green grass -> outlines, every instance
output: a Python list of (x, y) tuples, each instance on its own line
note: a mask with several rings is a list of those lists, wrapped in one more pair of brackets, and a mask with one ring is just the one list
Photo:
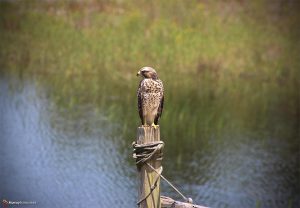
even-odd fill
[[(51, 96), (58, 107), (72, 109), (79, 105), (92, 104), (113, 121), (120, 125), (120, 131), (129, 137), (134, 135), (134, 130), (139, 121), (136, 111), (136, 101), (135, 94), (138, 82), (135, 76), (138, 69), (147, 65), (155, 67), (165, 84), (166, 104), (161, 123), (163, 135), (171, 140), (182, 137), (186, 140), (179, 140), (173, 145), (184, 145), (187, 139), (191, 144), (198, 139), (233, 131), (256, 131), (260, 129), (271, 128), (273, 133), (281, 134), (280, 126), (290, 126), (292, 134), (300, 135), (296, 128), (299, 123), (299, 56), (300, 52), (299, 39), (297, 4), (280, 6), (266, 1), (258, 1), (243, 3), (234, 0), (226, 3), (207, 1), (178, 1), (169, 2), (157, 1), (86, 1), (46, 2), (30, 1), (15, 3), (0, 3), (0, 69), (6, 73), (25, 73), (38, 79), (42, 85), (47, 85), (53, 90)], [(274, 4), (277, 10), (273, 11)]]

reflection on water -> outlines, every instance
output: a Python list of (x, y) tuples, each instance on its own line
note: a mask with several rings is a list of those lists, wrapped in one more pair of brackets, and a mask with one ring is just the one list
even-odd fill
[[(82, 128), (84, 120), (65, 121), (61, 116), (52, 121), (50, 120), (53, 107), (50, 101), (43, 95), (44, 91), (40, 91), (41, 96), (38, 96), (34, 85), (30, 81), (22, 83), (22, 87), (18, 91), (14, 85), (19, 85), (18, 81), (8, 82), (2, 79), (0, 103), (1, 115), (0, 141), (1, 151), (1, 170), (0, 177), (1, 188), (0, 197), (11, 200), (17, 200), (37, 201), (37, 207), (92, 207), (99, 205), (98, 207), (109, 207), (114, 204), (118, 207), (132, 207), (135, 202), (136, 194), (135, 190), (136, 184), (133, 175), (134, 168), (129, 166), (124, 159), (125, 155), (116, 150), (124, 143), (112, 138), (108, 139), (106, 130), (100, 127), (108, 124), (103, 118), (90, 116), (89, 122), (93, 123), (94, 132), (84, 133)], [(58, 131), (51, 125), (58, 125), (62, 131)], [(83, 108), (82, 110), (92, 110)]]
[[(48, 85), (34, 79), (17, 79), (13, 77), (3, 76), (0, 83), (0, 133), (1, 137), (0, 164), (0, 196), (11, 201), (16, 200), (38, 201), (36, 207), (113, 207), (134, 207), (137, 199), (137, 190), (136, 169), (131, 158), (131, 143), (135, 134), (134, 126), (138, 123), (138, 116), (133, 113), (131, 124), (123, 124), (121, 115), (110, 115), (112, 111), (121, 112), (118, 108), (100, 99), (98, 94), (92, 95), (99, 105), (90, 102), (82, 103), (63, 98), (64, 93), (56, 99), (52, 88)], [(293, 128), (286, 127), (278, 131), (289, 131), (289, 133), (278, 136), (267, 130), (236, 132), (229, 131), (213, 132), (207, 137), (200, 137), (196, 140), (190, 140), (182, 138), (172, 138), (167, 135), (163, 138), (166, 143), (166, 152), (164, 162), (164, 174), (187, 195), (193, 198), (196, 203), (213, 207), (299, 207), (299, 142), (296, 133), (290, 132)], [(169, 187), (163, 184), (162, 188), (163, 194), (180, 199)], [(106, 96), (109, 101), (118, 105), (118, 96)], [(128, 105), (119, 107), (132, 113), (136, 108)], [(130, 130), (124, 130), (124, 125), (128, 126)], [(64, 100), (68, 100), (68, 104), (64, 104)], [(286, 126), (277, 123), (276, 126)], [(85, 95), (79, 93), (78, 97)], [(182, 149), (188, 150), (183, 153)]]
[[(224, 136), (224, 141), (217, 141), (212, 138), (208, 148), (200, 150), (188, 158), (191, 162), (187, 165), (181, 168), (185, 170), (181, 175), (183, 180), (180, 180), (179, 184), (184, 184), (189, 183), (190, 186), (185, 186), (187, 193), (193, 193), (196, 201), (208, 201), (207, 205), (213, 204), (213, 207), (226, 207), (229, 203), (231, 207), (254, 207), (254, 205), (259, 203), (263, 207), (286, 207), (289, 199), (297, 193), (297, 186), (298, 180), (296, 167), (298, 167), (299, 162), (295, 152), (287, 154), (285, 152), (291, 151), (292, 147), (285, 142), (271, 138), (264, 142), (248, 136), (241, 137), (241, 135)], [(176, 174), (171, 177), (176, 178)], [(201, 184), (201, 186), (194, 185)]]

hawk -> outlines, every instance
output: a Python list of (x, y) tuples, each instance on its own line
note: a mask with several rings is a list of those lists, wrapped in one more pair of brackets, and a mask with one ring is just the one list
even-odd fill
[(138, 71), (137, 76), (141, 76), (143, 78), (140, 82), (137, 93), (138, 101), (138, 109), (140, 118), (143, 126), (152, 126), (156, 128), (158, 124), (158, 121), (162, 114), (164, 102), (164, 90), (162, 81), (158, 77), (157, 73), (154, 68), (148, 67), (143, 67)]

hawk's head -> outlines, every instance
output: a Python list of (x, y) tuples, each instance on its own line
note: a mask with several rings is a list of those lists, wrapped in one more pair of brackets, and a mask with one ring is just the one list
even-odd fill
[(144, 78), (148, 78), (157, 79), (158, 77), (157, 72), (151, 67), (144, 67), (142, 68), (138, 71), (137, 76), (142, 76)]

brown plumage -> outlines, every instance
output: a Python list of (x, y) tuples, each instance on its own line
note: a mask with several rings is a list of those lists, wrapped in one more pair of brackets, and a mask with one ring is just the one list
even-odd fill
[(142, 124), (146, 126), (151, 125), (155, 127), (158, 125), (158, 121), (162, 114), (164, 101), (164, 92), (163, 85), (162, 81), (158, 77), (156, 72), (153, 68), (149, 67), (144, 67), (139, 70), (137, 75), (143, 78), (140, 83), (138, 89), (137, 93), (138, 99), (138, 108), (140, 117)]

